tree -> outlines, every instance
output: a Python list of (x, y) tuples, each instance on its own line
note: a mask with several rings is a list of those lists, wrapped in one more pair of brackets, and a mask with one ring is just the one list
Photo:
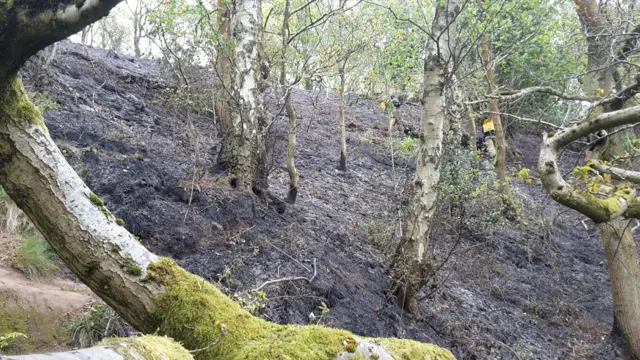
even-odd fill
[[(148, 251), (125, 229), (119, 225), (102, 200), (87, 187), (68, 163), (49, 135), (40, 112), (26, 96), (18, 71), (27, 59), (41, 49), (76, 32), (105, 15), (120, 0), (99, 0), (80, 2), (76, 0), (60, 0), (53, 2), (3, 3), (0, 7), (0, 47), (10, 50), (0, 53), (0, 137), (0, 184), (44, 236), (56, 253), (81, 280), (135, 328), (144, 333), (157, 333), (170, 336), (195, 352), (197, 359), (250, 359), (283, 358), (330, 359), (356, 357), (374, 359), (401, 357), (412, 359), (454, 359), (450, 352), (437, 346), (398, 339), (369, 339), (353, 335), (347, 331), (316, 326), (277, 325), (252, 316), (206, 281), (184, 270), (170, 259), (160, 258)], [(252, 32), (256, 24), (255, 3), (237, 3), (235, 30)], [(241, 43), (238, 50), (255, 53), (255, 44)], [(237, 64), (251, 76), (251, 63)], [(236, 93), (255, 89), (247, 86), (238, 86)], [(238, 58), (250, 61), (247, 55)]]
[(230, 18), (230, 28), (233, 35), (220, 39), (231, 43), (222, 45), (232, 50), (231, 82), (229, 88), (230, 126), (224, 135), (220, 152), (218, 156), (218, 165), (229, 172), (229, 182), (233, 187), (241, 189), (266, 190), (268, 184), (265, 164), (266, 156), (263, 93), (268, 72), (262, 41), (262, 13), (260, 0), (239, 0), (227, 5)]
[(392, 267), (392, 277), (394, 292), (400, 305), (412, 313), (417, 314), (418, 310), (416, 295), (422, 286), (427, 270), (425, 254), (429, 244), (429, 232), (436, 207), (437, 197), (436, 187), (440, 176), (440, 165), (445, 117), (445, 87), (448, 80), (452, 51), (455, 47), (456, 32), (457, 28), (455, 20), (460, 10), (461, 2), (451, 0), (444, 2), (439, 2), (436, 8), (431, 33), (424, 64), (424, 91), (423, 95), (424, 107), (420, 125), (419, 151), (416, 170), (412, 186), (412, 195), (407, 213), (402, 236), (394, 257)]
[[(494, 125), (495, 129), (495, 145), (496, 151), (495, 165), (497, 173), (497, 177), (501, 184), (503, 191), (508, 191), (508, 187), (506, 183), (506, 146), (503, 128), (497, 99), (492, 99), (489, 101), (490, 113), (490, 118)], [(485, 75), (487, 86), (487, 93), (493, 93), (496, 89), (496, 84), (493, 67), (495, 66), (492, 60), (489, 40), (486, 33), (483, 33), (480, 38), (479, 46), (480, 46), (481, 59)], [(484, 2), (483, 0), (477, 0), (479, 10), (482, 14)], [(493, 142), (493, 139), (488, 140)]]
[(218, 130), (224, 138), (231, 127), (230, 95), (232, 71), (231, 66), (232, 45), (230, 23), (230, 14), (227, 0), (218, 0), (217, 5), (218, 35), (218, 50), (216, 56), (216, 60), (215, 67), (218, 80), (216, 87), (214, 103), (215, 103), (215, 113), (217, 118)]
[(145, 33), (145, 28), (148, 22), (148, 16), (150, 11), (148, 7), (144, 2), (144, 0), (134, 0), (136, 4), (132, 7), (129, 3), (129, 1), (125, 1), (129, 10), (132, 19), (133, 35), (133, 39), (134, 55), (139, 58), (143, 55), (140, 47), (140, 42), (143, 37)]

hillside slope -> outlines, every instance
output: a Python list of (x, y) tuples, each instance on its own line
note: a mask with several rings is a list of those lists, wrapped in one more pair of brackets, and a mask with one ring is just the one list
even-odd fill
[[(584, 227), (580, 217), (548, 200), (540, 185), (516, 186), (529, 214), (545, 216), (542, 225), (503, 227), (493, 236), (481, 239), (462, 232), (460, 238), (444, 220), (433, 235), (434, 256), (441, 260), (458, 240), (457, 250), (436, 277), (436, 285), (421, 303), (423, 318), (413, 319), (399, 311), (388, 297), (388, 257), (394, 238), (379, 233), (393, 229), (407, 173), (412, 174), (412, 160), (397, 156), (393, 165), (385, 142), (386, 119), (373, 101), (353, 98), (347, 110), (350, 156), (348, 173), (338, 173), (337, 102), (336, 96), (296, 90), (293, 97), (299, 120), (297, 166), (302, 175), (298, 204), (272, 207), (255, 202), (252, 196), (229, 189), (223, 176), (212, 171), (218, 144), (213, 118), (190, 114), (197, 128), (201, 161), (194, 181), (194, 140), (188, 128), (186, 110), (170, 110), (161, 106), (162, 89), (173, 86), (172, 74), (154, 61), (136, 59), (63, 41), (45, 77), (40, 76), (34, 63), (22, 73), (30, 93), (47, 93), (60, 107), (45, 114), (48, 128), (72, 165), (132, 233), (154, 252), (176, 258), (185, 268), (219, 284), (225, 291), (260, 311), (264, 302), (251, 292), (265, 281), (292, 276), (312, 276), (315, 263), (317, 275), (312, 281), (281, 282), (264, 287), (268, 299), (263, 317), (281, 323), (308, 323), (311, 311), (319, 318), (322, 302), (330, 309), (319, 321), (323, 324), (345, 328), (361, 335), (407, 337), (447, 346), (461, 359), (522, 359), (615, 358), (617, 349), (608, 339), (612, 309), (607, 273), (597, 232), (591, 223)], [(276, 115), (280, 108), (275, 94), (268, 93), (269, 118), (274, 118), (275, 156), (270, 181), (272, 194), (284, 198), (288, 184), (284, 166), (286, 123)], [(530, 133), (516, 137), (516, 145), (524, 154), (524, 165), (535, 168), (538, 141)], [(399, 109), (409, 123), (416, 123), (421, 112), (418, 106), (406, 105)]]

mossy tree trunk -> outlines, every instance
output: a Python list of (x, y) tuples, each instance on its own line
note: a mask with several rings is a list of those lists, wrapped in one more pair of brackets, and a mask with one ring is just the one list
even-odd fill
[(432, 28), (432, 37), (437, 41), (429, 41), (424, 68), (424, 109), (420, 123), (421, 133), (419, 140), (419, 151), (412, 189), (412, 195), (406, 217), (402, 237), (395, 253), (392, 266), (392, 277), (394, 292), (400, 305), (412, 313), (418, 314), (417, 296), (427, 272), (426, 253), (429, 243), (429, 234), (438, 196), (436, 188), (440, 178), (440, 165), (442, 154), (443, 129), (445, 120), (445, 89), (451, 58), (450, 50), (455, 49), (456, 29), (455, 19), (461, 3), (456, 0), (441, 2), (436, 8)]
[[(277, 325), (252, 316), (207, 281), (184, 270), (171, 260), (159, 258), (145, 248), (109, 213), (103, 201), (88, 188), (70, 166), (49, 135), (40, 112), (28, 99), (21, 81), (17, 77), (17, 72), (27, 58), (56, 40), (64, 38), (105, 15), (118, 2), (94, 0), (85, 4), (75, 0), (42, 3), (30, 2), (19, 5), (34, 7), (26, 13), (35, 17), (25, 19), (28, 26), (39, 25), (42, 31), (27, 43), (14, 43), (17, 47), (0, 55), (0, 116), (0, 183), (6, 192), (25, 213), (72, 272), (136, 329), (144, 333), (156, 333), (170, 336), (194, 352), (197, 359), (237, 360), (266, 359), (346, 359), (351, 357), (374, 359), (454, 359), (450, 352), (437, 346), (398, 339), (369, 339), (356, 336), (346, 331), (318, 326)], [(14, 41), (15, 34), (8, 36), (7, 24), (14, 26), (24, 20), (22, 16), (6, 21), (7, 14), (16, 15), (16, 10), (5, 4), (0, 13), (0, 48), (4, 49)], [(256, 16), (240, 16), (242, 24), (257, 20)], [(252, 50), (251, 44), (243, 44), (242, 51)], [(236, 93), (255, 89), (246, 86)], [(242, 66), (251, 75), (249, 63)], [(249, 75), (245, 81), (251, 83), (253, 78)], [(54, 19), (62, 15), (65, 19)]]
[(36, 354), (12, 356), (4, 356), (0, 355), (0, 360), (48, 360), (52, 359), (65, 360), (127, 360), (131, 359), (146, 360), (154, 360), (158, 359), (171, 360), (192, 360), (193, 356), (185, 349), (181, 345), (166, 337), (152, 336), (145, 336), (141, 337), (119, 338), (110, 339), (94, 347), (67, 352), (43, 354)]
[(234, 187), (241, 189), (265, 190), (267, 185), (264, 162), (266, 159), (264, 115), (263, 84), (262, 13), (260, 0), (239, 0), (227, 4), (230, 15), (230, 27), (232, 35), (227, 38), (232, 44), (233, 59), (231, 69), (232, 77), (229, 90), (231, 117), (229, 127), (223, 137), (221, 149), (218, 158), (218, 165), (229, 173), (229, 183)]
[(290, 0), (285, 0), (285, 6), (283, 14), (283, 20), (281, 32), (281, 43), (282, 47), (281, 51), (280, 78), (280, 85), (285, 93), (284, 98), (286, 112), (289, 122), (288, 147), (286, 162), (286, 167), (290, 180), (287, 201), (292, 204), (296, 202), (298, 191), (298, 187), (300, 175), (295, 166), (296, 130), (297, 126), (296, 121), (296, 117), (291, 96), (292, 86), (287, 83), (287, 75), (286, 59), (288, 47), (289, 35)]

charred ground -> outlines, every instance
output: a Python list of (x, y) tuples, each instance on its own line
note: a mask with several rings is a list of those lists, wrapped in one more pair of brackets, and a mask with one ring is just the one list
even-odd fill
[[(434, 263), (441, 262), (457, 242), (456, 250), (435, 277), (422, 302), (423, 318), (413, 319), (399, 311), (388, 296), (389, 281), (387, 269), (406, 178), (413, 171), (411, 158), (398, 154), (392, 166), (387, 140), (386, 119), (374, 100), (351, 97), (347, 111), (349, 157), (347, 173), (336, 171), (339, 154), (337, 127), (338, 100), (333, 94), (297, 90), (292, 94), (299, 122), (296, 165), (302, 176), (297, 204), (262, 203), (251, 195), (231, 190), (223, 175), (213, 171), (218, 145), (214, 121), (205, 110), (198, 112), (167, 106), (163, 95), (175, 85), (174, 74), (156, 62), (63, 42), (47, 70), (32, 61), (23, 73), (28, 91), (52, 108), (45, 116), (49, 131), (76, 170), (132, 233), (154, 252), (176, 258), (183, 267), (210, 280), (270, 320), (282, 323), (308, 323), (311, 311), (322, 324), (345, 328), (361, 335), (406, 337), (447, 346), (459, 359), (522, 359), (615, 358), (619, 352), (610, 337), (612, 305), (607, 271), (597, 231), (589, 221), (549, 200), (532, 170), (533, 185), (513, 185), (528, 215), (541, 221), (525, 225), (502, 226), (492, 237), (479, 237), (467, 232), (456, 232), (451, 219), (444, 215), (432, 237)], [(278, 93), (272, 89), (267, 96), (268, 118), (273, 121), (271, 134), (275, 142), (270, 192), (284, 199), (289, 182), (284, 166), (287, 124), (279, 115)], [(523, 154), (523, 159), (510, 159), (510, 164), (536, 169), (539, 138), (533, 133), (515, 135), (514, 144)], [(261, 300), (251, 291), (266, 281), (291, 276), (312, 277), (315, 260), (317, 274), (311, 283), (304, 281), (283, 282), (263, 287), (269, 301)], [(405, 104), (399, 111), (408, 124), (415, 124), (420, 116), (420, 105)], [(195, 156), (195, 139), (186, 119), (191, 119), (197, 131), (199, 157)], [(319, 308), (324, 302), (329, 310), (323, 317)]]

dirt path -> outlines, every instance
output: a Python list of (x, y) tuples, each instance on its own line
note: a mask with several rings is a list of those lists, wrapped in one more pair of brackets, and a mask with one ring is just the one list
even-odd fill
[(12, 294), (11, 298), (16, 300), (20, 306), (36, 306), (40, 311), (47, 312), (63, 313), (79, 309), (94, 299), (94, 297), (86, 286), (66, 280), (60, 279), (52, 279), (45, 282), (34, 282), (28, 279), (21, 273), (15, 270), (4, 267), (0, 267), (0, 293), (5, 294)]

